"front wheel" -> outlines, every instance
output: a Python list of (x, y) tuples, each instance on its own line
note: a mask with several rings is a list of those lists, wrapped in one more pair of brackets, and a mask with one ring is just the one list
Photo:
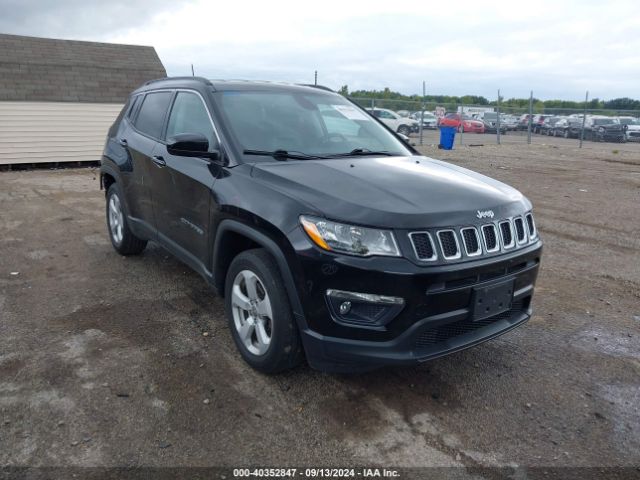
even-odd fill
[(113, 183), (108, 189), (106, 196), (106, 217), (109, 236), (112, 244), (115, 250), (122, 255), (136, 255), (142, 252), (147, 245), (147, 241), (136, 237), (130, 229), (123, 200), (123, 196), (120, 188), (117, 183)]
[(409, 136), (410, 132), (410, 128), (409, 127), (405, 125), (401, 125), (398, 129), (398, 133), (403, 134), (401, 135)]
[(225, 288), (225, 306), (228, 323), (238, 350), (245, 361), (252, 367), (264, 373), (275, 373), (292, 368), (299, 364), (303, 357), (302, 345), (278, 265), (270, 254), (262, 248), (241, 252), (232, 262), (226, 275)]

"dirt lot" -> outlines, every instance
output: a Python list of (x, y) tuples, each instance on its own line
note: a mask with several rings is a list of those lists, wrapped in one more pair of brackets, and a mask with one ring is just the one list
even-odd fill
[(545, 248), (532, 319), (524, 327), (476, 348), (409, 369), (389, 369), (358, 376), (330, 376), (305, 368), (269, 378), (248, 369), (236, 352), (224, 320), (221, 300), (206, 288), (202, 279), (154, 245), (138, 258), (121, 258), (109, 245), (103, 216), (104, 200), (93, 169), (0, 172), (0, 465), (59, 466), (151, 466), (328, 465), (463, 466), (462, 475), (484, 466), (640, 466), (640, 153), (603, 143), (578, 152), (574, 143), (556, 139), (549, 144), (461, 147), (448, 153), (426, 145), (424, 152), (485, 173), (518, 187), (533, 201)]

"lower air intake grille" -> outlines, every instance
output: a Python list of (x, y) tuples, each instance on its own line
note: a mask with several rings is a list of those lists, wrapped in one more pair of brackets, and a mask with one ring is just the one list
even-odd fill
[(522, 301), (513, 302), (512, 308), (508, 311), (502, 313), (479, 321), (464, 320), (444, 325), (426, 330), (416, 338), (414, 345), (415, 349), (425, 348), (443, 342), (452, 338), (472, 332), (488, 326), (498, 321), (510, 318), (524, 311), (526, 304)]
[(452, 230), (446, 230), (438, 232), (438, 236), (443, 253), (445, 258), (458, 258), (460, 254), (454, 231)]
[(514, 220), (514, 224), (516, 232), (516, 237), (518, 242), (521, 243), (525, 241), (526, 239), (526, 235), (524, 226), (524, 222), (522, 218), (517, 218)]
[(417, 258), (421, 260), (433, 260), (436, 258), (435, 251), (433, 243), (429, 234), (425, 232), (417, 232), (415, 233), (411, 233), (410, 236)]

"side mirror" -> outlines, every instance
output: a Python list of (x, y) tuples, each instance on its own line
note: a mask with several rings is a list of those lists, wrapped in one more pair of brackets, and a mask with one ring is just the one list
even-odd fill
[(219, 158), (219, 152), (215, 151), (209, 151), (209, 141), (205, 136), (199, 133), (182, 133), (168, 139), (167, 150), (170, 154), (178, 156), (207, 158), (210, 159), (215, 160)]

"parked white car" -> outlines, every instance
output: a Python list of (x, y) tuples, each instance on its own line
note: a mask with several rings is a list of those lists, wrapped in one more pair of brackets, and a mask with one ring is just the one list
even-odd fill
[(412, 132), (419, 130), (419, 122), (410, 118), (402, 117), (392, 110), (379, 108), (373, 108), (366, 109), (391, 129), (396, 132), (407, 136)]
[(635, 119), (626, 124), (627, 128), (626, 133), (626, 141), (640, 142), (640, 119)]
[(419, 127), (420, 119), (423, 118), (423, 129), (437, 129), (438, 119), (433, 113), (425, 111), (424, 114), (419, 111), (415, 112), (411, 115), (411, 118), (417, 121)]

